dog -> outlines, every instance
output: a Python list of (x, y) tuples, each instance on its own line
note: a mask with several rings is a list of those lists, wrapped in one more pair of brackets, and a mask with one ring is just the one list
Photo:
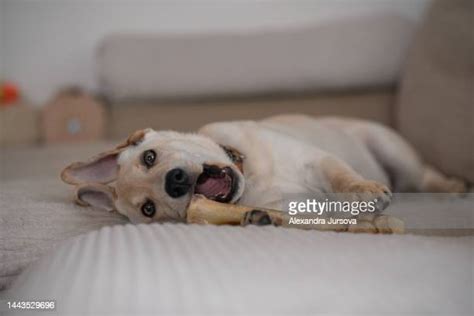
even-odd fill
[[(86, 161), (73, 163), (61, 172), (62, 181), (77, 186), (76, 197), (79, 204), (90, 205), (110, 211), (115, 210), (129, 218), (132, 223), (149, 223), (155, 221), (185, 221), (187, 207), (194, 194), (201, 194), (210, 200), (281, 210), (285, 209), (284, 196), (303, 194), (343, 193), (361, 201), (369, 195), (377, 200), (380, 212), (391, 202), (392, 192), (466, 192), (466, 187), (462, 180), (447, 177), (424, 163), (407, 141), (390, 128), (374, 122), (355, 119), (331, 117), (315, 118), (303, 115), (280, 115), (257, 121), (237, 121), (212, 123), (204, 126), (195, 134), (182, 133), (171, 131), (156, 131), (149, 128), (135, 132), (123, 143)], [(373, 231), (377, 225), (379, 230), (396, 231), (402, 223), (386, 216), (377, 218), (379, 223), (373, 223), (374, 217), (353, 227), (351, 231)], [(262, 214), (252, 214), (247, 222), (256, 222), (252, 215), (258, 216)], [(263, 222), (267, 223), (269, 218), (263, 218)]]

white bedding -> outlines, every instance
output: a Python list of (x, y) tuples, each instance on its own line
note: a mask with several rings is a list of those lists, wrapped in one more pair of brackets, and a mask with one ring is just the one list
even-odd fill
[[(472, 312), (474, 237), (380, 236), (267, 228), (209, 227), (177, 225), (161, 225), (139, 226), (123, 225), (126, 219), (116, 214), (76, 206), (72, 203), (70, 188), (59, 181), (58, 172), (69, 162), (92, 155), (114, 144), (101, 143), (88, 145), (60, 146), (3, 150), (0, 159), (0, 302), (6, 293), (2, 292), (28, 264), (31, 268), (19, 277), (10, 294), (23, 299), (56, 299), (59, 315), (69, 311), (73, 314), (126, 314), (132, 310), (144, 313), (155, 309), (163, 314), (245, 314), (266, 312), (273, 313), (279, 308), (280, 314), (294, 314), (312, 311), (324, 311), (335, 314), (348, 311), (378, 315), (390, 311), (416, 314), (435, 312), (452, 315)], [(397, 196), (388, 211), (405, 220), (408, 229), (421, 233), (456, 235), (471, 233), (474, 226), (473, 193), (461, 199), (441, 196), (418, 195)]]
[[(429, 314), (452, 315), (465, 315), (473, 313), (473, 237), (428, 237), (408, 235), (390, 236), (307, 231), (269, 227), (261, 228), (220, 227), (189, 225), (154, 224), (136, 226), (128, 225), (102, 228), (64, 243), (58, 250), (43, 258), (22, 274), (8, 294), (9, 299), (39, 298), (56, 300), (58, 315), (163, 315), (283, 314), (288, 315), (309, 314), (412, 315)], [(22, 314), (13, 311), (11, 315)]]

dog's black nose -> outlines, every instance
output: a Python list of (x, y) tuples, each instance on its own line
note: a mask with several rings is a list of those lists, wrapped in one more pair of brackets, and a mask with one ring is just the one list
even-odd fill
[(165, 180), (165, 190), (171, 197), (176, 198), (180, 197), (186, 194), (190, 190), (191, 186), (189, 179), (189, 177), (184, 170), (179, 168), (171, 169), (166, 175)]

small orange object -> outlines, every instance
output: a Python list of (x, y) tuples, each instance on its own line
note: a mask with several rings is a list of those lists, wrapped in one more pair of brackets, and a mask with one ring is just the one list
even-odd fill
[(19, 91), (18, 87), (14, 84), (10, 82), (4, 82), (0, 84), (0, 102), (1, 106), (8, 105), (15, 103), (19, 98)]

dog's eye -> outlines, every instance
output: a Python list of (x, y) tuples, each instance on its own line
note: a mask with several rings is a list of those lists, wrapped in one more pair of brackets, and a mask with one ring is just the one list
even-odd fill
[(152, 167), (154, 164), (156, 157), (156, 152), (152, 150), (146, 150), (143, 154), (142, 159), (144, 164), (148, 167)]
[(156, 212), (155, 204), (150, 200), (148, 200), (142, 205), (141, 210), (143, 215), (147, 217), (153, 217)]

